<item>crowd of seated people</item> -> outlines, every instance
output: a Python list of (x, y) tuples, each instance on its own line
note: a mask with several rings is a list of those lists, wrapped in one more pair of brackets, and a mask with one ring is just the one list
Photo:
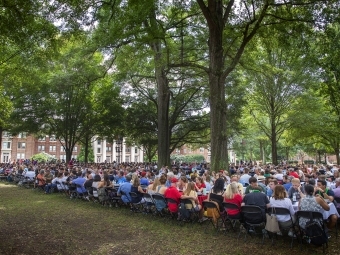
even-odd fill
[[(116, 190), (115, 195), (121, 197), (121, 201), (126, 204), (145, 204), (144, 196), (145, 192), (151, 195), (157, 194), (162, 196), (166, 199), (154, 201), (157, 211), (168, 210), (172, 213), (178, 213), (180, 204), (182, 199), (188, 199), (192, 201), (192, 209), (198, 212), (199, 221), (205, 221), (204, 208), (202, 204), (202, 195), (207, 202), (213, 200), (218, 204), (221, 214), (226, 213), (230, 216), (239, 218), (242, 205), (255, 205), (260, 207), (262, 211), (260, 218), (264, 218), (268, 207), (283, 207), (288, 209), (294, 221), (296, 210), (304, 210), (325, 211), (330, 210), (330, 202), (340, 211), (340, 204), (335, 201), (340, 198), (340, 180), (338, 167), (329, 166), (290, 166), (282, 165), (278, 166), (268, 165), (261, 166), (241, 165), (230, 167), (230, 176), (228, 171), (209, 172), (207, 164), (175, 165), (171, 168), (164, 166), (159, 168), (154, 164), (135, 163), (137, 164), (117, 164), (67, 165), (45, 164), (13, 166), (6, 176), (12, 176), (19, 174), (35, 179), (35, 185), (42, 188), (47, 195), (55, 191), (65, 190), (67, 194), (78, 194), (87, 201), (94, 197), (106, 204), (112, 190)], [(326, 220), (327, 230), (335, 228), (339, 213), (332, 213)], [(283, 228), (290, 224), (287, 216), (279, 216), (278, 221)], [(226, 211), (223, 206), (223, 202), (236, 204), (239, 208)], [(170, 203), (165, 200), (170, 197), (176, 203)], [(294, 236), (293, 231), (289, 231), (288, 235)]]

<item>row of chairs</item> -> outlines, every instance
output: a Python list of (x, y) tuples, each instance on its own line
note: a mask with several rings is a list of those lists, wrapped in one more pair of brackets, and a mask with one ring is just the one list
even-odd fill
[[(273, 245), (274, 243), (274, 238), (277, 237), (277, 233), (269, 233), (265, 230), (266, 220), (261, 208), (257, 206), (249, 205), (242, 206), (240, 209), (238, 205), (232, 203), (222, 202), (224, 209), (220, 216), (220, 223), (214, 223), (212, 219), (209, 220), (217, 230), (221, 225), (227, 233), (228, 227), (235, 232), (239, 229), (238, 238), (239, 239), (243, 231), (244, 234), (244, 241), (246, 241), (248, 235), (262, 235), (262, 244), (264, 243), (265, 237), (270, 237)], [(301, 218), (303, 218), (320, 222), (321, 227), (324, 235), (326, 235), (326, 229), (322, 213), (309, 211), (297, 211), (296, 215), (296, 219), (295, 223), (289, 211), (287, 208), (273, 207), (267, 210), (268, 215), (285, 215), (290, 217), (290, 224), (279, 228), (284, 232), (292, 231), (290, 247), (292, 247), (295, 238), (298, 238), (301, 249), (303, 243), (305, 240), (305, 229), (298, 224)], [(215, 203), (208, 201), (203, 201), (203, 207), (206, 208), (218, 209)], [(232, 215), (228, 215), (227, 210), (240, 210), (241, 213), (236, 217)], [(328, 238), (322, 246), (324, 252), (328, 245)], [(262, 220), (254, 222), (254, 219), (259, 219), (258, 215), (263, 215)]]
[[(244, 234), (244, 240), (246, 241), (248, 235), (259, 234), (257, 235), (262, 235), (262, 243), (268, 234), (264, 229), (266, 221), (264, 216), (262, 221), (253, 223), (253, 219), (257, 216), (263, 214), (261, 208), (257, 206), (243, 206), (240, 208), (235, 204), (223, 202), (224, 209), (241, 209), (241, 213), (240, 217), (235, 217), (227, 214), (225, 210), (223, 210), (217, 223), (213, 219), (212, 217), (208, 217), (208, 221), (211, 222), (218, 232), (219, 228), (223, 227), (225, 229), (225, 233), (230, 230), (236, 232), (238, 231), (238, 240), (243, 232)], [(162, 217), (167, 216), (172, 219), (180, 219), (178, 212), (173, 213), (168, 210), (168, 204), (174, 204), (178, 207), (182, 206), (190, 208), (188, 209), (189, 216), (188, 221), (193, 222), (197, 222), (199, 218), (199, 212), (195, 211), (193, 203), (190, 199), (182, 199), (179, 204), (174, 199), (166, 198), (160, 194), (153, 194), (143, 193), (143, 202), (133, 203), (132, 200), (128, 200), (128, 205), (133, 212), (138, 212), (147, 214), (158, 215)], [(288, 209), (276, 207), (268, 210), (268, 214), (283, 215), (289, 215), (291, 224), (282, 229), (284, 231), (292, 230), (291, 241), (290, 246), (293, 247), (294, 238), (298, 237), (301, 246), (302, 244), (304, 231), (298, 223), (301, 217), (309, 219), (319, 219), (322, 224), (322, 228), (325, 232), (325, 226), (323, 222), (323, 217), (321, 213), (315, 212), (298, 211), (296, 215), (297, 219), (295, 223), (293, 220)], [(105, 201), (100, 201), (103, 205), (105, 203), (112, 205), (120, 206), (124, 204), (117, 192), (117, 188), (105, 188), (106, 196)], [(84, 194), (79, 194), (76, 190), (77, 187), (64, 183), (55, 183), (61, 187), (58, 192), (76, 199), (84, 197)], [(93, 187), (93, 193), (88, 192), (90, 200), (97, 202), (99, 201), (97, 189)], [(204, 209), (213, 208), (217, 209), (216, 204), (211, 201), (203, 201), (202, 205)], [(274, 239), (277, 235), (273, 233), (269, 233), (273, 245)], [(132, 199), (138, 196), (135, 192), (128, 193)], [(156, 206), (158, 203), (164, 205), (164, 208), (160, 209)], [(323, 247), (323, 251), (325, 251), (325, 247), (329, 247), (327, 241)], [(120, 195), (128, 195), (123, 193)], [(207, 223), (205, 230), (206, 230), (208, 225)]]

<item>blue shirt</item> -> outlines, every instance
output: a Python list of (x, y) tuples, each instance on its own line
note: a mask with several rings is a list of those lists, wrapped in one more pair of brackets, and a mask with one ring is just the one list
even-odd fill
[(168, 189), (171, 185), (171, 184), (170, 180), (167, 180), (165, 184), (165, 185)]
[(131, 190), (132, 184), (129, 182), (125, 182), (121, 184), (118, 190), (118, 194), (122, 194), (120, 193), (123, 192), (125, 194), (121, 196), (123, 202), (125, 203), (129, 203), (131, 200), (131, 198), (129, 192), (131, 192)]
[(292, 185), (292, 183), (290, 182), (288, 183), (287, 183), (283, 185), (287, 192), (289, 189)]
[(84, 184), (86, 180), (86, 179), (82, 177), (79, 177), (75, 179), (71, 182), (74, 184), (82, 186), (80, 187), (77, 186), (77, 192), (80, 193), (85, 193), (86, 191), (86, 187), (85, 189)]
[(273, 190), (269, 188), (267, 190), (267, 196), (270, 197), (272, 196)]
[(140, 185), (143, 186), (148, 186), (149, 184), (149, 182), (147, 178), (143, 177), (140, 179)]
[(126, 182), (126, 179), (123, 175), (121, 178), (120, 176), (117, 180), (117, 184), (122, 184)]

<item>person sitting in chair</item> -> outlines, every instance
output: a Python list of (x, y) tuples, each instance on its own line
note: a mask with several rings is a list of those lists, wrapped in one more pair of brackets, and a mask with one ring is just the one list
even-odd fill
[(129, 192), (131, 192), (131, 185), (132, 187), (131, 180), (132, 179), (131, 175), (126, 175), (125, 180), (126, 178), (126, 181), (120, 185), (120, 186), (117, 192), (119, 196), (120, 195), (121, 195), (122, 201), (126, 204), (130, 202), (131, 200), (131, 196), (130, 198)]
[(265, 215), (266, 209), (270, 207), (270, 203), (268, 197), (262, 192), (262, 188), (259, 186), (257, 186), (252, 188), (252, 192), (247, 194), (244, 196), (242, 206), (245, 205), (252, 205), (260, 207), (262, 211), (262, 215), (258, 215), (258, 218), (254, 217), (254, 222), (259, 221), (263, 221), (261, 220), (265, 218)]

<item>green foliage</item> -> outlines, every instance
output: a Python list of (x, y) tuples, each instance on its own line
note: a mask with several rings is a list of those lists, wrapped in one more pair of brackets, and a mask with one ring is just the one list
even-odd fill
[(55, 156), (54, 158), (53, 156), (46, 153), (39, 153), (32, 156), (33, 161), (34, 160), (37, 160), (39, 163), (44, 162), (48, 162), (52, 160), (55, 160)]
[[(78, 155), (77, 160), (80, 162), (85, 162), (85, 147), (83, 146), (81, 146), (81, 149)], [(95, 158), (94, 160), (94, 155), (92, 147), (89, 148), (88, 162), (90, 163), (94, 162)]]
[(204, 161), (205, 159), (203, 155), (198, 154), (188, 155), (184, 155), (172, 154), (170, 158), (172, 162), (173, 161), (187, 163), (191, 163), (195, 162), (200, 163)]

